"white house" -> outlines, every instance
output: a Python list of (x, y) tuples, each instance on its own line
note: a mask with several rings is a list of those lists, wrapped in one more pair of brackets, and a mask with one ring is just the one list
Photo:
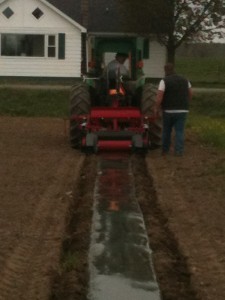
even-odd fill
[[(85, 68), (90, 57), (89, 41), (91, 36), (99, 36), (106, 34), (113, 36), (119, 35), (124, 36), (132, 34), (137, 37), (138, 33), (123, 32), (120, 13), (118, 6), (117, 0), (7, 0), (0, 0), (0, 77), (38, 77), (61, 78), (71, 78), (80, 77)], [(166, 60), (166, 49), (157, 42), (151, 35), (151, 40), (149, 37), (149, 53), (148, 58), (144, 59), (144, 72), (146, 77), (159, 78), (163, 76), (163, 66)]]
[(86, 29), (47, 1), (43, 0), (0, 0), (0, 76), (39, 77), (80, 77), (81, 71), (81, 35), (86, 32)]

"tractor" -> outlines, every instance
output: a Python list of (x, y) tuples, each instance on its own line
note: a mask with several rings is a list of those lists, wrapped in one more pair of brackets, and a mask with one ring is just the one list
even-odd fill
[[(142, 62), (145, 44), (144, 39), (128, 37), (93, 37), (89, 42), (89, 56), (91, 59), (88, 64), (88, 72), (83, 76), (83, 80), (73, 85), (71, 89), (70, 100), (70, 143), (73, 148), (96, 153), (101, 150), (117, 150), (146, 151), (154, 147), (159, 147), (161, 143), (161, 119), (153, 117), (153, 107), (155, 102), (156, 88), (152, 83), (146, 83), (145, 77), (142, 70), (143, 64)], [(127, 68), (129, 71), (129, 78), (124, 78), (118, 74), (113, 86), (108, 79), (103, 76), (107, 62), (118, 52), (126, 53), (128, 57), (127, 62)]]

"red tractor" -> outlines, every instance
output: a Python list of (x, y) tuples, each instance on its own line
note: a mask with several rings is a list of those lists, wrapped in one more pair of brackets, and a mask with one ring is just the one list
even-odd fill
[[(85, 150), (90, 150), (95, 153), (100, 150), (143, 150), (145, 151), (152, 147), (158, 147), (161, 143), (161, 120), (153, 117), (153, 107), (155, 102), (156, 90), (155, 85), (148, 83), (146, 85), (143, 74), (140, 54), (142, 50), (138, 50), (136, 39), (111, 39), (99, 38), (95, 40), (95, 47), (92, 51), (93, 60), (89, 74), (83, 77), (83, 81), (76, 84), (72, 87), (70, 99), (70, 141), (73, 148)], [(118, 75), (112, 86), (108, 80), (102, 76), (103, 72), (102, 64), (107, 53), (117, 52), (118, 51), (128, 53), (128, 63), (130, 71), (129, 79), (125, 80)]]

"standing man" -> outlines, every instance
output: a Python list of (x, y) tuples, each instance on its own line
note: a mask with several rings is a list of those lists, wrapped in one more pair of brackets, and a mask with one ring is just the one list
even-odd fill
[(176, 74), (174, 68), (173, 64), (167, 63), (164, 67), (165, 74), (165, 78), (160, 81), (156, 100), (155, 113), (156, 115), (159, 110), (161, 106), (163, 113), (163, 121), (162, 144), (162, 154), (165, 155), (169, 153), (171, 144), (171, 134), (174, 127), (175, 133), (175, 143), (174, 150), (176, 156), (182, 156), (184, 149), (184, 133), (185, 125), (187, 114), (189, 110), (189, 102), (192, 97), (192, 91), (190, 82), (182, 76)]

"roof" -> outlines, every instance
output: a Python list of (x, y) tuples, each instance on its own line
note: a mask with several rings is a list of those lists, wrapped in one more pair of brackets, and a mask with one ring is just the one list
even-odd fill
[(81, 0), (68, 0), (64, 1), (60, 0), (47, 0), (49, 3), (53, 5), (75, 21), (82, 25), (83, 25), (81, 21)]
[(120, 13), (120, 9), (119, 6), (118, 1), (98, 0), (91, 0), (90, 2), (90, 6), (89, 8), (91, 13), (90, 16), (90, 22), (89, 31), (100, 32), (119, 32), (124, 31), (123, 24), (123, 19)]
[[(89, 33), (94, 33), (98, 32), (105, 33), (131, 33), (128, 28), (124, 26), (124, 19), (123, 14), (120, 8), (119, 0), (63, 0), (46, 0), (52, 4), (74, 20), (79, 23), (86, 28)], [(146, 28), (146, 24), (147, 23), (143, 22), (143, 28)]]
[(71, 17), (62, 10), (49, 1), (47, 0), (39, 0), (43, 3), (49, 7), (57, 13), (62, 16), (68, 21), (77, 27), (83, 32), (86, 32), (86, 28), (80, 23), (76, 21), (77, 20)]

